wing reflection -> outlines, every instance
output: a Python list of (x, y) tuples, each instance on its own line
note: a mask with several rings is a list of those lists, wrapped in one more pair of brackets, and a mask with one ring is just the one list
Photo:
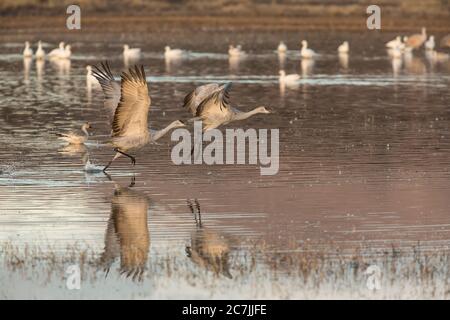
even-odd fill
[(116, 184), (113, 198), (111, 201), (111, 214), (107, 226), (105, 237), (105, 246), (104, 251), (101, 257), (101, 262), (108, 274), (111, 265), (120, 255), (120, 273), (132, 278), (135, 281), (142, 281), (148, 258), (150, 243), (147, 214), (148, 216), (149, 199), (145, 194), (131, 189), (134, 184), (134, 178), (129, 187), (122, 187)]
[(201, 218), (200, 205), (197, 199), (193, 202), (188, 199), (188, 205), (195, 218), (196, 228), (191, 237), (191, 245), (185, 248), (187, 256), (196, 264), (208, 270), (212, 270), (215, 274), (224, 276), (231, 279), (232, 277), (229, 271), (229, 256), (230, 248), (228, 240), (222, 234), (208, 229), (204, 227)]

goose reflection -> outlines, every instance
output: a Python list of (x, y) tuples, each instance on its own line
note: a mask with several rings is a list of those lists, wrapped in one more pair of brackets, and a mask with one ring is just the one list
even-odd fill
[(242, 61), (246, 58), (238, 56), (229, 56), (229, 69), (231, 72), (235, 72), (239, 71), (241, 61)]
[(57, 71), (58, 76), (65, 76), (70, 74), (71, 63), (70, 59), (58, 59), (54, 58), (50, 60), (51, 64)]
[(165, 68), (167, 73), (172, 73), (170, 72), (174, 71), (178, 70), (182, 63), (182, 57), (166, 57), (165, 60)]
[(301, 68), (302, 76), (305, 77), (313, 74), (314, 64), (315, 64), (314, 60), (310, 59), (302, 59), (301, 62)]
[(31, 67), (32, 59), (31, 57), (24, 57), (23, 61), (24, 73), (24, 82), (27, 83), (29, 82), (29, 76)]
[(83, 156), (87, 153), (87, 149), (85, 145), (83, 144), (78, 144), (80, 145), (74, 144), (68, 144), (58, 150), (59, 153), (63, 155), (72, 156), (76, 156), (80, 155)]
[(185, 249), (187, 256), (196, 264), (208, 270), (212, 271), (217, 275), (222, 275), (230, 279), (233, 278), (229, 271), (229, 255), (230, 249), (228, 241), (222, 234), (208, 229), (204, 227), (201, 219), (200, 204), (196, 198), (194, 202), (188, 200), (187, 202), (191, 212), (193, 213), (196, 225), (195, 231), (191, 234), (191, 245), (186, 247)]
[(38, 82), (42, 82), (43, 80), (43, 76), (45, 64), (45, 60), (41, 59), (37, 59), (36, 62), (36, 70), (37, 78)]
[(340, 65), (342, 69), (343, 69), (347, 70), (349, 66), (349, 54), (344, 52), (339, 52), (338, 56)]
[(278, 55), (279, 65), (280, 69), (284, 69), (285, 68), (286, 60), (286, 53), (284, 52), (279, 52)]
[(131, 277), (133, 281), (142, 281), (148, 257), (150, 243), (147, 214), (148, 216), (149, 199), (145, 194), (131, 189), (134, 185), (134, 177), (131, 183), (128, 187), (123, 187), (115, 185), (114, 195), (111, 201), (111, 214), (107, 224), (107, 228), (105, 236), (105, 246), (104, 251), (101, 257), (101, 261), (107, 275), (111, 266), (120, 254), (120, 274), (125, 274), (127, 278)]

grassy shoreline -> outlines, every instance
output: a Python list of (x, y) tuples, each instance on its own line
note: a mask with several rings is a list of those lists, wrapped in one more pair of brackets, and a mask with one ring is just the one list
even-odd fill
[[(2, 284), (0, 296), (5, 299), (25, 298), (40, 299), (58, 298), (93, 299), (107, 298), (138, 299), (241, 299), (415, 299), (448, 299), (450, 295), (450, 250), (424, 251), (418, 246), (405, 250), (390, 249), (378, 252), (360, 248), (349, 254), (341, 254), (336, 247), (316, 251), (306, 247), (304, 251), (289, 252), (273, 250), (263, 244), (256, 244), (252, 249), (231, 255), (230, 260), (232, 278), (227, 278), (212, 272), (201, 265), (197, 265), (184, 255), (176, 252), (162, 252), (152, 255), (146, 263), (145, 272), (142, 279), (136, 280), (120, 272), (117, 262), (106, 276), (98, 254), (92, 250), (72, 247), (63, 252), (48, 251), (31, 246), (20, 249), (9, 243), (1, 245), (0, 264), (0, 280)], [(65, 285), (67, 276), (66, 272), (68, 265), (78, 264), (81, 271), (81, 290), (68, 290)], [(378, 270), (380, 287), (376, 290), (370, 288), (370, 266), (374, 266)], [(333, 256), (328, 256), (328, 252), (333, 252)]]

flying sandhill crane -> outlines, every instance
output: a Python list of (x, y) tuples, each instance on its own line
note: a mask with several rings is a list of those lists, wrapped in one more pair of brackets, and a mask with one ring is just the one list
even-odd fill
[(197, 199), (193, 202), (188, 200), (188, 206), (194, 215), (196, 226), (195, 230), (191, 236), (191, 246), (186, 246), (185, 250), (187, 255), (195, 264), (213, 272), (217, 275), (222, 275), (230, 279), (233, 278), (229, 270), (229, 259), (230, 247), (227, 239), (222, 235), (220, 233), (209, 230), (204, 227), (201, 218), (200, 205)]
[(202, 85), (198, 87), (186, 96), (184, 100), (184, 107), (187, 108), (194, 117), (191, 121), (196, 120), (201, 120), (203, 125), (203, 131), (205, 131), (216, 128), (234, 121), (244, 120), (256, 114), (267, 114), (271, 112), (264, 106), (257, 107), (248, 112), (243, 112), (231, 106), (229, 100), (229, 92), (231, 88), (231, 83), (227, 83), (223, 85), (213, 84)]
[(161, 130), (152, 130), (148, 128), (148, 113), (151, 101), (148, 91), (147, 83), (143, 66), (141, 68), (135, 67), (134, 71), (130, 68), (128, 73), (122, 72), (121, 79), (120, 89), (112, 74), (108, 63), (102, 63), (102, 69), (95, 67), (96, 69), (93, 73), (101, 85), (104, 93), (104, 104), (108, 109), (112, 109), (114, 113), (112, 124), (111, 143), (114, 147), (116, 153), (112, 160), (105, 166), (104, 171), (111, 165), (113, 161), (123, 155), (131, 159), (132, 164), (135, 165), (135, 158), (126, 152), (140, 149), (149, 143), (155, 142), (172, 129), (186, 125), (177, 119)]
[(86, 123), (81, 126), (81, 132), (76, 132), (74, 131), (66, 133), (58, 133), (56, 134), (60, 137), (58, 139), (65, 141), (70, 144), (79, 145), (84, 144), (87, 140), (89, 136), (89, 134), (87, 130), (91, 128), (91, 126), (89, 122)]
[(115, 185), (114, 195), (111, 201), (111, 213), (107, 224), (107, 228), (105, 236), (105, 247), (100, 259), (102, 265), (103, 265), (107, 275), (112, 264), (120, 254), (120, 273), (132, 278), (133, 281), (142, 281), (148, 257), (150, 242), (148, 223), (148, 218), (149, 199), (145, 194), (131, 189), (134, 184), (134, 179), (129, 187), (123, 187)]
[(413, 49), (417, 49), (421, 47), (425, 42), (427, 38), (426, 29), (427, 28), (422, 28), (422, 30), (421, 34), (416, 34), (409, 36), (407, 40), (406, 41), (406, 47), (412, 48)]

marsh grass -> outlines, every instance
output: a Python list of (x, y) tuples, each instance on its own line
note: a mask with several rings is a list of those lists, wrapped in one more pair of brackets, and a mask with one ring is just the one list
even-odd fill
[[(194, 264), (185, 256), (177, 252), (157, 252), (150, 256), (142, 279), (134, 280), (120, 273), (117, 266), (106, 273), (95, 250), (77, 245), (60, 250), (50, 247), (23, 246), (19, 248), (10, 243), (1, 244), (0, 264), (1, 297), (8, 299), (15, 298), (72, 298), (87, 299), (92, 298), (159, 299), (164, 298), (221, 299), (314, 299), (318, 298), (359, 299), (365, 298), (388, 299), (402, 298), (447, 299), (450, 293), (449, 274), (450, 257), (448, 248), (425, 251), (419, 244), (409, 248), (372, 249), (368, 247), (344, 250), (333, 245), (289, 248), (282, 251), (274, 249), (264, 243), (256, 243), (234, 251), (230, 258), (232, 279), (225, 278)], [(65, 285), (67, 267), (75, 263), (80, 267), (82, 288), (74, 291), (68, 290)], [(370, 275), (366, 273), (369, 266), (375, 266), (379, 269), (380, 290), (369, 290), (368, 283)]]

